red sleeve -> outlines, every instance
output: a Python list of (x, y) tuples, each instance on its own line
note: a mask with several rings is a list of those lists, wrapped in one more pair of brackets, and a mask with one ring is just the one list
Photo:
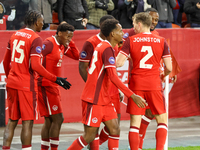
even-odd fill
[(115, 62), (115, 58), (114, 49), (113, 51), (112, 47), (107, 47), (103, 52), (102, 57), (105, 68), (110, 67), (112, 67), (116, 68)]
[(42, 55), (45, 56), (51, 53), (53, 49), (54, 46), (52, 42), (48, 40), (46, 40), (43, 42), (42, 51)]
[(114, 85), (118, 88), (128, 97), (129, 97), (133, 94), (134, 94), (129, 88), (124, 85), (122, 81), (121, 81), (117, 75), (116, 69), (111, 67), (107, 68), (106, 69), (106, 70), (111, 81)]
[(38, 37), (34, 39), (31, 45), (30, 54), (31, 56), (36, 55), (37, 55), (41, 56), (42, 48), (42, 38), (40, 37)]
[(169, 47), (165, 39), (164, 44), (164, 49), (163, 54), (163, 58), (170, 57), (171, 56)]
[(31, 59), (31, 65), (32, 69), (38, 73), (38, 74), (51, 81), (54, 82), (56, 81), (56, 76), (50, 73), (42, 66), (40, 61), (40, 57), (36, 56), (32, 56)]
[(11, 52), (9, 48), (10, 47), (8, 47), (4, 56), (3, 62), (4, 70), (7, 78), (9, 73), (11, 66), (10, 68), (11, 56)]
[(94, 48), (92, 44), (88, 41), (87, 40), (84, 44), (82, 49), (80, 53), (79, 60), (81, 61), (85, 61), (89, 62), (92, 58), (94, 50)]
[(130, 38), (127, 38), (122, 47), (120, 53), (121, 53), (128, 57), (128, 56), (130, 52)]
[(74, 42), (75, 41), (70, 40), (72, 41), (70, 42), (68, 47), (66, 49), (64, 53), (65, 55), (73, 59), (78, 60), (79, 58), (79, 51)]

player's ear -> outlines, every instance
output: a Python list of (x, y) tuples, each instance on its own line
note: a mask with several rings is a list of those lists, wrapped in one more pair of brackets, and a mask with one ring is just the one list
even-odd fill
[(61, 36), (62, 34), (63, 33), (59, 31), (58, 34), (58, 36)]

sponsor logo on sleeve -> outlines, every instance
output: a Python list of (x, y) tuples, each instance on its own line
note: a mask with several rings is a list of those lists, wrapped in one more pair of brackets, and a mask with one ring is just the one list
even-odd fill
[(87, 54), (84, 50), (82, 53), (81, 51), (81, 58), (86, 58)]
[(45, 43), (44, 45), (43, 43), (42, 50), (44, 50), (46, 46), (45, 47)]
[(124, 39), (128, 37), (129, 37), (129, 33), (125, 33), (123, 36)]
[(42, 49), (40, 46), (37, 46), (36, 48), (36, 52), (39, 53), (41, 53)]
[(110, 57), (109, 59), (109, 63), (112, 64), (116, 63), (115, 62), (115, 61), (114, 57)]

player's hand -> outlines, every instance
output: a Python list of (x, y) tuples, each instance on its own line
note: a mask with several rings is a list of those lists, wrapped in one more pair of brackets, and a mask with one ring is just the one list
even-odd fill
[(131, 97), (136, 104), (139, 108), (145, 108), (148, 104), (146, 102), (146, 100), (145, 100), (141, 97), (135, 94), (132, 94)]
[(55, 82), (59, 85), (63, 87), (65, 89), (70, 89), (71, 84), (66, 80), (68, 78), (64, 78), (58, 77), (57, 78)]
[(177, 80), (177, 75), (174, 76), (169, 79), (171, 79), (171, 83), (175, 83)]
[(121, 103), (124, 99), (124, 93), (120, 92), (122, 91), (120, 89), (119, 92), (120, 101)]

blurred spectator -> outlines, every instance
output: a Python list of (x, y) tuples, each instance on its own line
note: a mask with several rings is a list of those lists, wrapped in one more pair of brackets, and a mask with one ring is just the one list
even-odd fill
[(184, 11), (187, 15), (188, 13), (190, 17), (190, 26), (193, 27), (200, 27), (200, 0), (185, 0), (184, 7)]
[(174, 21), (173, 16), (173, 9), (176, 5), (176, 0), (147, 0), (148, 5), (149, 4), (158, 11), (159, 15), (159, 21), (156, 27), (157, 28), (172, 28), (172, 22)]
[(43, 30), (49, 30), (50, 28), (50, 23), (52, 23), (52, 12), (51, 8), (54, 3), (56, 3), (57, 0), (29, 0), (29, 10), (36, 10), (40, 12), (43, 16), (44, 17), (44, 21)]
[(0, 30), (6, 30), (7, 28), (6, 22), (9, 21), (13, 21), (15, 18), (16, 11), (14, 7), (12, 7), (10, 15), (6, 15), (6, 10), (3, 4), (3, 3), (0, 2)]
[(114, 4), (112, 0), (86, 0), (89, 14), (89, 19), (87, 25), (87, 29), (99, 29), (99, 24), (100, 18), (108, 14), (107, 10), (108, 11), (112, 11), (114, 8)]
[(185, 0), (176, 0), (176, 5), (173, 9), (173, 11), (174, 23), (180, 26), (181, 27), (182, 20), (182, 16), (184, 4)]
[(86, 0), (58, 0), (57, 5), (58, 3), (58, 15), (59, 23), (62, 23), (60, 22), (65, 21), (70, 24), (74, 26), (76, 30), (77, 29), (84, 29), (84, 26), (85, 28), (88, 21), (89, 16), (88, 11), (87, 4)]

